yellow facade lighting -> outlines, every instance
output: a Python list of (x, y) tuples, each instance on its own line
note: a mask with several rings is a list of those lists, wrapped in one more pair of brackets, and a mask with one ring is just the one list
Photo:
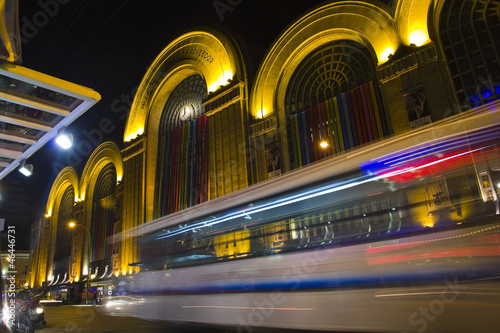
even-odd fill
[(208, 87), (208, 91), (209, 93), (213, 92), (217, 89), (218, 85), (218, 82), (216, 82), (218, 81), (214, 82)]
[(135, 139), (139, 136), (143, 134), (144, 132), (144, 127), (140, 126), (142, 127), (138, 127), (136, 130), (125, 137), (125, 142), (129, 142)]
[(208, 92), (212, 92), (216, 91), (219, 87), (227, 85), (227, 84), (232, 80), (233, 76), (232, 70), (228, 69), (223, 71), (219, 77), (213, 82), (209, 85)]
[(418, 29), (413, 31), (409, 34), (409, 40), (410, 44), (412, 44), (418, 47), (423, 45), (429, 38), (427, 32), (422, 29)]
[(223, 74), (224, 76), (225, 81), (226, 79), (226, 83), (232, 80), (233, 76), (232, 70), (228, 69), (226, 69)]
[(326, 141), (322, 141), (320, 144), (321, 147), (323, 148), (327, 148), (329, 145)]
[(390, 59), (394, 53), (394, 48), (392, 47), (387, 47), (381, 52), (379, 56), (379, 60), (380, 62), (384, 62)]
[(257, 118), (262, 119), (269, 113), (267, 112), (266, 108), (263, 108), (257, 111)]

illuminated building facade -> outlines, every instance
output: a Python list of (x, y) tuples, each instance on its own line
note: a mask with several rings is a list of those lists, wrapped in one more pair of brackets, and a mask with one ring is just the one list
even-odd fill
[[(391, 6), (360, 1), (328, 2), (312, 10), (292, 23), (275, 41), (261, 60), (256, 73), (249, 73), (240, 42), (226, 32), (207, 28), (191, 31), (176, 38), (157, 56), (140, 83), (127, 120), (123, 142), (119, 145), (108, 142), (98, 147), (89, 160), (81, 176), (71, 167), (63, 169), (53, 185), (47, 204), (47, 217), (33, 227), (31, 282), (33, 288), (69, 285), (92, 276), (91, 283), (110, 291), (116, 279), (137, 272), (139, 267), (131, 265), (140, 260), (135, 238), (130, 237), (134, 227), (199, 204), (326, 158), (440, 121), (458, 113), (495, 104), (500, 95), (499, 2), (478, 0), (421, 0), (399, 0)], [(476, 176), (484, 178), (484, 200), (497, 200), (496, 190), (485, 185), (492, 184), (491, 167), (486, 165)], [(437, 180), (427, 186), (443, 193), (443, 202), (450, 191), (445, 180)], [(66, 226), (70, 220), (86, 228), (70, 232)], [(433, 215), (426, 211), (422, 219), (431, 226), (435, 223)], [(233, 242), (242, 248), (247, 245), (236, 240), (243, 236), (235, 233)], [(426, 195), (424, 190), (412, 194), (415, 201)], [(462, 210), (453, 214), (468, 214)]]

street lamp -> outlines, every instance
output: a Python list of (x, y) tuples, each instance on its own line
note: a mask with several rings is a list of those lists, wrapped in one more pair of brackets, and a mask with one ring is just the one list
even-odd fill
[(25, 164), (25, 160), (22, 160), (18, 169), (24, 176), (28, 177), (32, 175), (33, 171), (33, 165), (31, 164)]
[(73, 142), (73, 135), (70, 133), (65, 133), (65, 128), (61, 128), (63, 129), (59, 130), (58, 135), (56, 139), (56, 142), (61, 148), (66, 149), (70, 148), (72, 146)]
[(88, 235), (88, 243), (89, 241), (88, 248), (88, 267), (87, 271), (86, 288), (86, 304), (88, 304), (89, 284), (90, 279), (91, 261), (91, 236), (90, 232), (85, 226), (78, 224), (74, 222), (70, 222), (68, 225), (70, 228), (81, 227), (87, 231)]

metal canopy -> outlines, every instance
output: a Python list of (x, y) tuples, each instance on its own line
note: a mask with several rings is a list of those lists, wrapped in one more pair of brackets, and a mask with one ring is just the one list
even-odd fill
[(60, 130), (69, 125), (100, 100), (101, 96), (91, 89), (19, 66), (11, 64), (1, 64), (0, 69), (0, 180), (19, 166), (22, 161), (27, 159), (57, 135)]

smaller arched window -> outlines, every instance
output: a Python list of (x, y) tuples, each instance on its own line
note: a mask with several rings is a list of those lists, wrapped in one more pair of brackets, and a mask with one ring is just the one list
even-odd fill
[(53, 276), (55, 277), (59, 276), (62, 282), (63, 277), (69, 275), (70, 269), (70, 262), (72, 242), (72, 233), (67, 223), (73, 219), (73, 213), (74, 199), (75, 195), (73, 186), (67, 187), (62, 196), (59, 206), (58, 216), (57, 220), (55, 250), (53, 260)]
[(116, 220), (116, 205), (115, 190), (117, 181), (116, 170), (113, 163), (108, 163), (100, 172), (95, 185), (93, 199), (93, 216), (91, 232), (92, 232), (92, 261), (108, 258), (112, 256), (112, 245), (107, 238), (113, 234), (114, 223)]
[(62, 196), (59, 208), (57, 226), (57, 231), (55, 247), (54, 259), (55, 261), (61, 258), (65, 258), (71, 256), (71, 231), (68, 227), (68, 223), (73, 219), (74, 194), (74, 190), (73, 186), (68, 186), (64, 192)]

